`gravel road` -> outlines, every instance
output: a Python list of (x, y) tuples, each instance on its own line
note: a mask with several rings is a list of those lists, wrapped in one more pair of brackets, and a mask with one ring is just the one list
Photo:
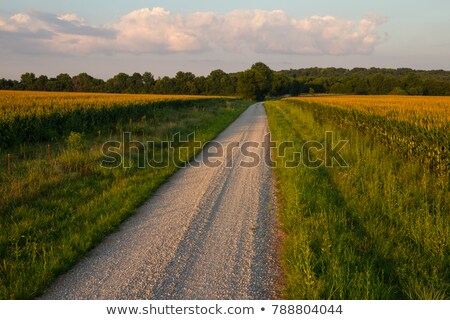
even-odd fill
[[(251, 162), (255, 159), (235, 148), (233, 152), (225, 152), (223, 157), (208, 160), (233, 160), (233, 166), (229, 167), (224, 163), (214, 167), (203, 164), (197, 167), (191, 166), (181, 169), (156, 191), (144, 205), (138, 209), (135, 215), (125, 221), (116, 232), (109, 236), (67, 273), (59, 277), (41, 299), (267, 299), (279, 298), (279, 283), (280, 270), (278, 252), (279, 236), (274, 204), (274, 193), (271, 169), (262, 161), (259, 165), (249, 168), (238, 165), (241, 160)], [(247, 149), (262, 158), (269, 154), (260, 146), (268, 130), (264, 106), (259, 103), (250, 107), (232, 124), (215, 139), (224, 146), (249, 141), (257, 142), (260, 147)], [(205, 159), (208, 153), (204, 151), (197, 156), (197, 160)]]

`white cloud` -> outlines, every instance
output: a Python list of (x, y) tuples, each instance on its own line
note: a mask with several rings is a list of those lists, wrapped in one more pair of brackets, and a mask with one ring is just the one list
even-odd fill
[[(111, 27), (117, 31), (116, 46), (116, 50), (135, 53), (155, 53), (178, 52), (191, 52), (205, 50), (206, 40), (201, 38), (202, 28), (208, 28), (208, 26), (198, 22), (202, 20), (202, 15), (196, 14), (183, 16), (178, 14), (172, 14), (162, 8), (157, 7), (152, 9), (147, 8), (134, 11), (126, 15), (116, 24)], [(193, 21), (192, 17), (200, 18)]]
[(20, 25), (27, 24), (31, 19), (29, 15), (21, 13), (18, 13), (18, 14), (11, 16), (10, 19)]
[(243, 52), (322, 55), (369, 54), (381, 40), (377, 27), (385, 21), (383, 17), (372, 14), (358, 21), (337, 18), (330, 16), (313, 16), (301, 19), (290, 17), (286, 11), (278, 10), (271, 11), (259, 10), (237, 10), (222, 14), (210, 12), (199, 12), (187, 14), (172, 13), (160, 7), (146, 8), (133, 11), (121, 18), (117, 23), (106, 26), (89, 25), (85, 20), (72, 13), (60, 15), (38, 12), (19, 13), (7, 19), (0, 19), (0, 36), (15, 42), (10, 48), (21, 48), (25, 51), (40, 50), (64, 53), (80, 53), (85, 54), (103, 52), (112, 54), (117, 53), (143, 54), (148, 53), (178, 53), (201, 52), (219, 50), (234, 52)]
[(57, 19), (64, 21), (73, 22), (81, 24), (84, 24), (84, 19), (80, 18), (75, 14), (64, 14), (57, 17)]

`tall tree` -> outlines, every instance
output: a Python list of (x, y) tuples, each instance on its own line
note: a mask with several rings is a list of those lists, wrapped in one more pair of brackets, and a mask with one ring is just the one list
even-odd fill
[(195, 77), (196, 76), (192, 73), (190, 72), (186, 72), (178, 71), (174, 79), (175, 83), (175, 92), (179, 94), (189, 94), (192, 90), (193, 84)]
[(128, 93), (131, 91), (129, 91), (131, 87), (131, 81), (130, 76), (125, 73), (119, 73), (110, 79), (106, 82), (106, 89), (108, 92), (115, 93)]
[(258, 88), (258, 100), (264, 100), (265, 96), (269, 94), (272, 88), (273, 72), (268, 66), (261, 62), (254, 63), (251, 68), (251, 71), (253, 71), (257, 88)]
[(217, 70), (212, 71), (206, 79), (206, 83), (205, 85), (206, 93), (212, 95), (218, 95), (223, 94), (224, 89), (223, 86), (222, 81), (223, 83), (225, 77), (227, 76), (225, 72), (219, 69)]
[(104, 84), (103, 80), (96, 79), (86, 73), (81, 73), (78, 75), (73, 77), (72, 80), (72, 85), (73, 91), (78, 92), (96, 92), (101, 91), (102, 87), (103, 83)]
[(245, 99), (256, 100), (263, 100), (263, 96), (259, 89), (258, 84), (256, 80), (256, 75), (254, 70), (247, 70), (242, 72), (238, 73), (237, 80), (237, 93)]
[(135, 72), (130, 78), (129, 87), (127, 91), (128, 91), (131, 93), (144, 93), (144, 81), (142, 75), (139, 73)]
[(57, 85), (59, 89), (59, 91), (63, 91), (65, 92), (72, 91), (73, 89), (72, 83), (72, 79), (69, 74), (65, 73), (61, 73), (56, 77)]
[(21, 79), (20, 83), (23, 90), (35, 90), (35, 87), (36, 77), (34, 73), (26, 73), (21, 75)]
[(144, 75), (143, 73), (142, 78), (144, 86), (144, 92), (147, 93), (151, 93), (153, 92), (153, 88), (156, 82), (154, 77), (152, 73), (150, 72), (144, 72)]

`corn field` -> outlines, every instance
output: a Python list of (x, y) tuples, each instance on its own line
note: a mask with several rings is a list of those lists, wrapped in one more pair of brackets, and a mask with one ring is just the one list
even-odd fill
[(419, 125), (427, 127), (438, 127), (444, 125), (450, 121), (450, 97), (435, 97), (413, 96), (394, 96), (391, 95), (387, 96), (310, 96), (301, 98), (302, 101), (319, 103), (347, 110), (356, 110), (375, 115), (381, 115), (391, 119), (410, 122)]
[(371, 134), (392, 149), (399, 151), (407, 157), (418, 157), (435, 172), (439, 175), (447, 175), (450, 168), (450, 97), (415, 97), (393, 96), (318, 96), (314, 97), (289, 98), (285, 100), (304, 106), (312, 110), (317, 120), (332, 120), (341, 128), (354, 127), (362, 132)]
[(176, 95), (141, 95), (119, 94), (67, 93), (0, 91), (0, 148), (7, 148), (25, 143), (29, 143), (54, 140), (66, 135), (72, 131), (90, 131), (94, 132), (108, 124), (115, 123), (121, 119), (132, 120), (140, 119), (144, 116), (151, 117), (155, 108), (163, 107), (167, 105), (185, 107), (192, 104), (196, 101), (221, 97), (190, 96)]

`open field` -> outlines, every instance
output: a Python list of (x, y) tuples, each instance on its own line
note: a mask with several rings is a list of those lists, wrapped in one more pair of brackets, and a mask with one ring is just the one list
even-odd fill
[(439, 96), (435, 97), (413, 96), (395, 96), (391, 95), (387, 96), (344, 96), (310, 96), (298, 98), (290, 98), (293, 100), (299, 100), (307, 102), (313, 102), (335, 107), (350, 111), (352, 110), (359, 111), (375, 115), (381, 115), (391, 119), (405, 121), (424, 126), (433, 127), (445, 125), (450, 121), (450, 98)]
[[(291, 299), (448, 299), (450, 295), (450, 121), (448, 117), (449, 98), (396, 97), (310, 96), (267, 102), (266, 109), (273, 142), (294, 142), (294, 148), (275, 149), (274, 156), (281, 224), (285, 235), (282, 263), (285, 275), (284, 297)], [(0, 170), (0, 298), (30, 298), (38, 296), (61, 274), (68, 270), (128, 217), (170, 176), (199, 150), (192, 141), (174, 143), (182, 156), (164, 168), (149, 167), (138, 169), (142, 161), (139, 147), (122, 144), (117, 150), (124, 154), (122, 165), (114, 170), (101, 167), (103, 142), (110, 140), (122, 141), (124, 132), (130, 132), (132, 140), (157, 142), (149, 152), (157, 159), (171, 158), (167, 146), (158, 142), (173, 140), (177, 131), (184, 137), (193, 132), (202, 144), (213, 139), (246, 109), (250, 103), (226, 98), (138, 95), (72, 94), (18, 93), (9, 95), (23, 104), (14, 109), (3, 103)], [(224, 298), (265, 298), (277, 296), (277, 288), (269, 287), (275, 278), (266, 271), (273, 267), (274, 245), (265, 237), (276, 232), (276, 223), (267, 216), (267, 205), (271, 200), (270, 170), (260, 166), (249, 172), (240, 168), (204, 169), (201, 174), (189, 171), (163, 188), (157, 200), (147, 204), (161, 214), (151, 215), (144, 207), (136, 217), (127, 221), (122, 230), (97, 248), (50, 291), (49, 297), (62, 297), (60, 288), (71, 298)], [(244, 122), (237, 121), (223, 139), (224, 143), (259, 140), (267, 130), (263, 108), (259, 105), (248, 109)], [(340, 139), (349, 141), (340, 152), (347, 166), (335, 159), (320, 166), (293, 165), (287, 161), (311, 141), (326, 145), (322, 150), (315, 144), (307, 160), (308, 165), (317, 164)], [(150, 285), (140, 270), (151, 261), (156, 275)], [(123, 252), (127, 238), (144, 251), (133, 251), (134, 259)], [(129, 273), (103, 265), (114, 266), (122, 258), (136, 273)], [(90, 283), (103, 274), (111, 276), (104, 287), (93, 288)], [(75, 286), (73, 279), (80, 279), (75, 270), (92, 270)], [(333, 132), (333, 143), (329, 147), (326, 132)], [(146, 233), (132, 232), (146, 224)], [(237, 279), (237, 269), (243, 277), (234, 285), (228, 285)], [(173, 195), (181, 195), (182, 199), (172, 202)], [(8, 171), (8, 152), (12, 157)], [(150, 246), (160, 255), (151, 254)], [(232, 253), (234, 259), (224, 259)], [(260, 276), (269, 281), (259, 282)], [(185, 217), (172, 216), (178, 212)]]
[(134, 121), (144, 117), (153, 117), (151, 106), (177, 105), (182, 106), (192, 105), (201, 100), (217, 99), (221, 97), (170, 95), (145, 95), (123, 94), (81, 93), (57, 93), (13, 91), (0, 91), (0, 148), (8, 148), (26, 143), (48, 141), (60, 139), (62, 135), (67, 135), (72, 131), (95, 132), (104, 128), (111, 128), (111, 124), (119, 122), (125, 119)]
[[(69, 103), (68, 113), (62, 112), (63, 117), (50, 118), (59, 110), (54, 103), (50, 113), (44, 113), (41, 118), (37, 112), (29, 116), (40, 124), (33, 128), (38, 131), (51, 132), (50, 136), (43, 136), (34, 142), (15, 125), (21, 120), (12, 120), (13, 133), (22, 136), (20, 143), (11, 143), (6, 139), (11, 155), (11, 176), (7, 175), (7, 152), (3, 148), (0, 154), (0, 262), (0, 298), (30, 298), (40, 294), (59, 274), (67, 270), (97, 243), (112, 231), (142, 203), (164, 181), (177, 170), (176, 165), (171, 160), (168, 166), (160, 169), (149, 167), (137, 169), (140, 159), (135, 149), (122, 150), (128, 164), (112, 170), (99, 166), (102, 160), (101, 145), (108, 140), (121, 141), (123, 132), (131, 132), (133, 140), (158, 142), (172, 139), (174, 133), (180, 132), (183, 137), (195, 131), (196, 139), (204, 143), (212, 139), (233, 121), (250, 104), (237, 100), (190, 97), (158, 97), (169, 101), (153, 101), (155, 96), (147, 96), (150, 101), (145, 102), (145, 97), (137, 104), (134, 96), (102, 95), (91, 95), (100, 107), (87, 107), (83, 97), (90, 95), (54, 94)], [(196, 150), (191, 142), (177, 143), (176, 148), (186, 147), (177, 161), (178, 165), (191, 158)], [(149, 151), (162, 158), (170, 157), (166, 147), (161, 147)], [(44, 121), (60, 118), (58, 130)], [(50, 161), (48, 157), (48, 147), (49, 141), (51, 149)], [(4, 124), (12, 118), (1, 118)], [(111, 101), (109, 105), (103, 105), (101, 101)], [(27, 96), (24, 92), (17, 96)]]
[[(293, 141), (296, 147), (276, 152), (277, 167), (275, 171), (278, 183), (281, 222), (286, 235), (283, 256), (283, 265), (286, 276), (285, 297), (291, 299), (448, 299), (450, 295), (450, 192), (448, 145), (448, 98), (431, 98), (427, 101), (421, 98), (336, 96), (295, 98), (265, 103), (273, 141)], [(339, 166), (335, 160), (332, 166), (308, 167), (301, 165), (287, 169), (287, 160), (295, 152), (302, 152), (301, 146), (308, 141), (326, 142), (326, 131), (333, 131), (334, 145), (340, 140), (349, 140), (340, 153), (348, 166)], [(310, 155), (316, 160), (323, 159), (329, 149), (315, 149)], [(437, 120), (429, 124), (429, 118)]]
[(427, 97), (381, 96), (362, 97), (358, 96), (325, 96), (323, 97), (307, 97), (286, 99), (289, 101), (296, 101), (304, 106), (308, 106), (318, 120), (330, 120), (336, 123), (339, 128), (353, 127), (363, 134), (369, 134), (379, 140), (391, 150), (395, 150), (408, 158), (419, 159), (436, 172), (442, 175), (447, 175), (450, 169), (450, 119), (450, 97)]
[(218, 98), (213, 96), (177, 95), (137, 94), (120, 94), (98, 93), (80, 93), (25, 91), (15, 91), (1, 90), (0, 95), (1, 117), (30, 114), (35, 114), (40, 115), (55, 112), (62, 113), (78, 109), (108, 109), (116, 106), (121, 107), (132, 105), (145, 105), (151, 102), (160, 101), (191, 100)]

